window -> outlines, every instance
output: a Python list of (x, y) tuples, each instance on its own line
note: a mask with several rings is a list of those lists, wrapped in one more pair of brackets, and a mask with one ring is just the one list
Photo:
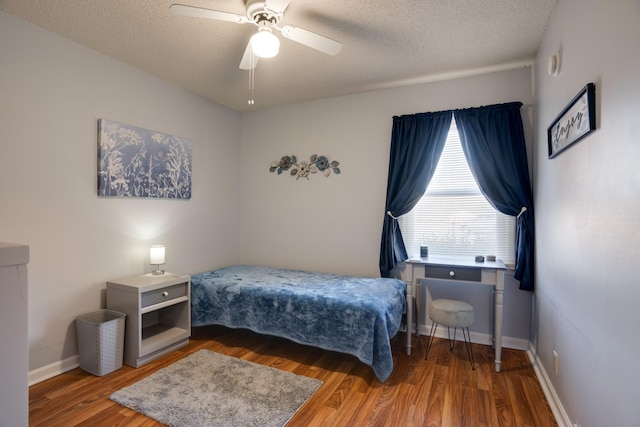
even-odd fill
[(399, 218), (399, 223), (408, 254), (410, 258), (419, 258), (419, 246), (424, 245), (429, 246), (429, 255), (455, 255), (460, 256), (493, 255), (511, 265), (515, 264), (515, 218), (501, 213), (492, 207), (481, 192), (470, 170), (463, 153), (454, 119), (453, 118), (443, 152), (434, 175), (425, 194), (411, 212)]

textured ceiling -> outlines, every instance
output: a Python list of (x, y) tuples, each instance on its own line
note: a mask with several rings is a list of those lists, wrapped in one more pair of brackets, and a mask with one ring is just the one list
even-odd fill
[(358, 1), (338, 0), (292, 0), (280, 24), (297, 26), (342, 42), (342, 51), (336, 56), (329, 56), (281, 37), (280, 54), (273, 59), (261, 59), (255, 71), (255, 106), (248, 105), (249, 72), (237, 68), (249, 38), (256, 30), (254, 26), (182, 16), (169, 12), (169, 6), (175, 2), (245, 15), (244, 0), (0, 0), (0, 10), (5, 11), (238, 111), (244, 111), (360, 92), (386, 87), (437, 80), (445, 77), (526, 65), (532, 63), (549, 18), (558, 0), (381, 0)]

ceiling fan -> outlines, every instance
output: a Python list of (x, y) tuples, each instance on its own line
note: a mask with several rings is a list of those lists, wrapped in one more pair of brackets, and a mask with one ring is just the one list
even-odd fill
[(258, 27), (258, 32), (253, 35), (248, 43), (238, 68), (245, 70), (250, 70), (255, 68), (260, 57), (267, 58), (277, 55), (280, 43), (278, 38), (273, 33), (274, 29), (280, 31), (284, 37), (291, 40), (329, 55), (337, 55), (343, 46), (340, 42), (310, 31), (290, 25), (278, 26), (291, 0), (245, 0), (246, 10), (246, 16), (215, 10), (179, 4), (172, 4), (169, 9), (174, 13), (181, 15), (225, 21), (240, 24), (252, 24)]

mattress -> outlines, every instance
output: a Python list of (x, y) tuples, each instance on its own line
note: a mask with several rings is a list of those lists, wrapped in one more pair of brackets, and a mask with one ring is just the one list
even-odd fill
[(223, 325), (232, 328), (245, 328), (259, 333), (282, 337), (303, 344), (353, 355), (372, 368), (377, 377), (382, 381), (387, 379), (393, 368), (390, 339), (398, 332), (406, 306), (406, 284), (398, 279), (361, 277), (254, 266), (240, 265), (194, 274), (191, 278), (191, 300), (192, 326)]

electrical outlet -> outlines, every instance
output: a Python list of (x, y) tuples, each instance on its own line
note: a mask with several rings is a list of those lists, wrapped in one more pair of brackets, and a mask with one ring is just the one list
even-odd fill
[(559, 371), (559, 358), (558, 354), (556, 350), (554, 350), (553, 353), (553, 367), (555, 376), (558, 377)]

